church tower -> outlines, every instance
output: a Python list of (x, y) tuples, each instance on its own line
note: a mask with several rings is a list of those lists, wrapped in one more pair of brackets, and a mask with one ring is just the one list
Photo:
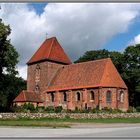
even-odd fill
[(57, 40), (56, 37), (54, 37), (46, 39), (40, 47), (31, 58), (27, 63), (28, 67), (27, 80), (27, 91), (33, 91), (37, 93), (40, 93), (47, 89), (51, 80), (52, 80), (55, 75), (63, 65), (68, 65), (72, 63)]

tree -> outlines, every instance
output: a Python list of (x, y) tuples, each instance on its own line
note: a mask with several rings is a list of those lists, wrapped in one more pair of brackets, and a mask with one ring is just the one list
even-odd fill
[(129, 91), (129, 97), (130, 105), (136, 106), (140, 106), (140, 44), (137, 44), (133, 46), (129, 46), (125, 49), (124, 54), (124, 65), (123, 69), (124, 73), (122, 73), (122, 76), (126, 83), (128, 87)]
[(87, 61), (100, 59), (103, 58), (111, 58), (116, 67), (119, 71), (120, 73), (122, 72), (123, 62), (122, 63), (123, 59), (123, 54), (119, 52), (115, 51), (109, 51), (105, 49), (101, 50), (99, 50), (89, 51), (85, 52), (85, 54), (79, 58), (79, 59), (74, 62), (75, 63), (83, 62)]
[(0, 111), (6, 111), (10, 110), (10, 107), (13, 100), (21, 90), (26, 88), (26, 81), (21, 78), (16, 77), (16, 73), (17, 75), (18, 73), (16, 70), (16, 65), (18, 62), (18, 53), (15, 48), (14, 48), (10, 42), (10, 39), (8, 39), (9, 34), (10, 36), (11, 30), (9, 25), (4, 25), (4, 22), (3, 24), (1, 19), (0, 21)]
[(4, 73), (7, 73), (16, 75), (17, 74), (17, 70), (16, 72), (15, 67), (18, 62), (18, 54), (15, 48), (11, 45), (10, 40), (11, 39), (8, 39), (9, 34), (10, 36), (11, 30), (9, 25), (4, 25), (4, 22), (3, 24), (1, 19), (0, 21), (0, 78), (2, 78)]
[(11, 74), (10, 76), (9, 74), (7, 75), (2, 76), (4, 77), (4, 79), (1, 83), (0, 81), (0, 90), (1, 88), (0, 95), (0, 111), (10, 111), (10, 109), (12, 105), (12, 103), (15, 98), (19, 93), (21, 90), (26, 89), (26, 81), (20, 77), (17, 77)]

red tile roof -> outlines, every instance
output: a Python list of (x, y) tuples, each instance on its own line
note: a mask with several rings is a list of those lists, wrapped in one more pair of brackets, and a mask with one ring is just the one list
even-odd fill
[(70, 64), (72, 63), (68, 57), (59, 43), (56, 38), (57, 37), (51, 37), (53, 38), (46, 39), (40, 47), (31, 58), (27, 63), (28, 64), (29, 64), (43, 60), (50, 60), (63, 63), (66, 64)]
[(24, 90), (22, 91), (21, 91), (19, 95), (15, 98), (13, 102), (35, 102), (39, 103), (44, 102), (40, 99), (42, 98), (37, 94), (31, 91), (28, 91)]
[(113, 64), (110, 58), (106, 58), (108, 59), (103, 59), (92, 61), (91, 61), (80, 63), (75, 64), (67, 65), (60, 69), (59, 71), (52, 81), (47, 90), (49, 93), (49, 91), (64, 90), (74, 89), (83, 88), (105, 87), (114, 87), (127, 88), (127, 87), (119, 74), (117, 70)]

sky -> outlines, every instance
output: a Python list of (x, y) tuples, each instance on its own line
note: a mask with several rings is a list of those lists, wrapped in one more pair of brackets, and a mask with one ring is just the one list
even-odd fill
[(77, 3), (47, 3), (0, 3), (1, 8), (0, 12), (0, 16), (5, 24), (9, 24), (12, 30), (11, 34), (9, 37), (13, 45), (17, 50), (20, 56), (19, 59), (19, 63), (17, 64), (17, 68), (19, 72), (19, 76), (24, 77), (22, 78), (27, 79), (27, 68), (26, 63), (46, 38), (55, 36), (58, 40), (61, 45), (72, 61), (74, 61), (84, 54), (85, 52), (90, 50), (105, 49), (112, 51), (116, 51), (123, 52), (128, 45), (140, 43), (140, 3)]

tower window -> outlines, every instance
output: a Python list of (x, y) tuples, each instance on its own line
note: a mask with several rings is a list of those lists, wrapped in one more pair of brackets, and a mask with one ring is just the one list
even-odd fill
[(91, 91), (90, 94), (90, 100), (94, 100), (95, 99), (95, 95), (93, 91)]
[(40, 88), (39, 85), (36, 85), (35, 88), (35, 92), (38, 93), (40, 92)]
[(67, 101), (67, 93), (65, 92), (63, 92), (63, 100), (66, 101)]
[(40, 66), (37, 64), (35, 72), (35, 81), (36, 83), (40, 81)]
[(107, 91), (106, 96), (106, 102), (109, 103), (111, 102), (111, 91)]
[(80, 98), (80, 92), (78, 92), (77, 91), (76, 96), (77, 101), (80, 101), (81, 96)]

